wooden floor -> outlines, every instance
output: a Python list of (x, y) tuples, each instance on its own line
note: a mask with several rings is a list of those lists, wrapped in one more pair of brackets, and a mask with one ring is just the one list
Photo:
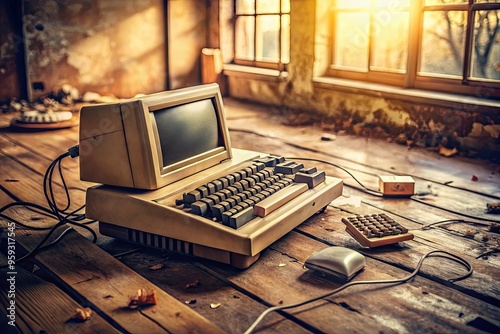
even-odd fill
[[(423, 255), (431, 250), (444, 250), (463, 257), (472, 265), (474, 271), (471, 277), (454, 282), (448, 280), (467, 272), (459, 263), (439, 258), (426, 259), (417, 277), (404, 284), (355, 286), (311, 304), (267, 315), (257, 327), (258, 333), (467, 333), (500, 332), (500, 282), (499, 234), (500, 216), (486, 213), (486, 203), (500, 202), (500, 167), (490, 162), (453, 157), (446, 158), (424, 149), (411, 149), (379, 140), (328, 134), (329, 140), (322, 140), (323, 130), (319, 127), (293, 127), (283, 125), (286, 121), (277, 111), (225, 99), (233, 146), (290, 157), (304, 157), (327, 161), (345, 168), (364, 185), (373, 189), (378, 189), (378, 175), (412, 175), (416, 181), (416, 195), (409, 199), (384, 198), (369, 194), (345, 171), (324, 163), (305, 162), (344, 180), (343, 201), (335, 201), (324, 213), (312, 217), (265, 250), (259, 261), (246, 270), (238, 270), (222, 264), (144, 248), (99, 235), (95, 245), (89, 232), (79, 228), (48, 249), (37, 252), (34, 258), (11, 269), (0, 269), (0, 331), (32, 333), (106, 333), (119, 332), (142, 333), (243, 333), (268, 306), (291, 304), (327, 293), (342, 285), (303, 268), (303, 264), (309, 256), (329, 246), (344, 246), (358, 251), (366, 256), (366, 267), (354, 280), (381, 280), (401, 278), (412, 272)], [(46, 205), (42, 187), (43, 175), (51, 162), (70, 147), (78, 143), (78, 128), (41, 132), (12, 131), (8, 126), (11, 115), (0, 115), (0, 207), (21, 200)], [(341, 219), (356, 214), (382, 213), (391, 215), (412, 231), (414, 240), (372, 249), (362, 248), (346, 231)], [(9, 231), (7, 220), (0, 220), (4, 230), (1, 246), (0, 263), (6, 264), (9, 248), (18, 257), (33, 249), (47, 234), (48, 230), (34, 230), (17, 226)], [(85, 189), (91, 184), (79, 181), (78, 160), (67, 158), (62, 165), (74, 208), (85, 203)], [(26, 208), (16, 206), (1, 212), (29, 226), (50, 227), (54, 221)], [(129, 298), (140, 288), (154, 290), (158, 298), (157, 305), (134, 310), (127, 308)], [(93, 316), (85, 322), (71, 320), (77, 307), (91, 307)], [(8, 248), (8, 232), (15, 234), (15, 247)], [(455, 221), (422, 229), (427, 225), (448, 219)], [(58, 179), (59, 201), (64, 202), (61, 183)], [(9, 294), (15, 294), (15, 311), (11, 307)], [(67, 227), (60, 227), (49, 240), (53, 240)], [(7, 324), (14, 318), (16, 327)], [(89, 225), (97, 231), (96, 223)]]

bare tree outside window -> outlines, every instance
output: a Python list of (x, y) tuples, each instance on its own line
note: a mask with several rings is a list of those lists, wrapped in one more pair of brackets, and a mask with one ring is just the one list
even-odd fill
[(328, 74), (335, 77), (383, 83), (399, 86), (437, 89), (454, 93), (460, 85), (460, 91), (472, 94), (478, 93), (476, 87), (492, 87), (488, 92), (500, 90), (500, 0), (335, 0), (331, 0), (332, 8), (331, 23), (332, 27), (331, 60)]
[(474, 35), (473, 42), (472, 69), (471, 74), (473, 77), (497, 80), (500, 80), (500, 9), (494, 10), (479, 10), (474, 13)]

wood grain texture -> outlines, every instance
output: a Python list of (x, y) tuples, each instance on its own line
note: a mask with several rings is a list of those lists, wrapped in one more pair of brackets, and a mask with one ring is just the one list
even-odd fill
[[(94, 311), (89, 320), (85, 321), (73, 320), (76, 308), (84, 308), (54, 284), (45, 281), (25, 270), (17, 265), (14, 275), (5, 269), (0, 269), (0, 306), (3, 329), (14, 333), (14, 329), (9, 323), (12, 319), (5, 316), (11, 312), (6, 309), (11, 305), (10, 300), (15, 300), (15, 329), (22, 333), (104, 333), (118, 333), (120, 332)], [(14, 298), (10, 299), (6, 292), (11, 290), (10, 281), (6, 280), (13, 278), (13, 293)], [(1, 264), (6, 263), (6, 257), (0, 253)]]
[[(304, 127), (287, 126), (285, 117), (266, 108), (244, 104), (230, 99), (225, 102), (233, 147), (265, 152), (290, 157), (303, 157), (331, 162), (346, 168), (367, 187), (378, 189), (378, 175), (412, 175), (416, 180), (416, 192), (422, 196), (412, 199), (390, 199), (367, 194), (353, 178), (340, 169), (322, 162), (304, 161), (305, 167), (314, 166), (344, 180), (344, 197), (360, 197), (361, 206), (329, 206), (324, 213), (312, 217), (266, 249), (259, 260), (246, 271), (209, 261), (153, 250), (99, 236), (98, 245), (91, 244), (86, 233), (71, 233), (56, 247), (40, 253), (36, 259), (44, 272), (50, 273), (58, 287), (83, 305), (92, 305), (113, 327), (131, 332), (216, 332), (241, 333), (269, 306), (293, 303), (326, 293), (342, 285), (302, 267), (306, 259), (323, 248), (335, 245), (356, 250), (366, 256), (367, 266), (354, 280), (374, 280), (400, 278), (411, 272), (423, 254), (440, 248), (464, 257), (474, 268), (474, 275), (462, 281), (449, 282), (448, 278), (463, 274), (466, 270), (456, 263), (438, 258), (428, 258), (415, 279), (403, 284), (388, 286), (378, 285), (353, 287), (311, 304), (266, 316), (258, 328), (259, 333), (304, 333), (309, 332), (344, 333), (479, 333), (499, 331), (500, 261), (498, 257), (499, 234), (489, 229), (491, 222), (500, 218), (484, 214), (485, 203), (500, 200), (500, 175), (497, 164), (458, 157), (444, 158), (423, 149), (412, 149), (378, 140), (339, 135), (332, 141), (321, 141), (322, 130), (320, 124)], [(0, 206), (19, 198), (45, 204), (41, 186), (44, 172), (52, 160), (78, 142), (77, 128), (45, 132), (13, 132), (5, 128), (0, 130)], [(341, 219), (351, 215), (383, 212), (391, 215), (415, 234), (414, 240), (376, 248), (364, 248), (346, 232)], [(140, 311), (131, 311), (123, 307), (139, 287), (154, 288), (159, 296), (159, 304)], [(78, 159), (64, 159), (63, 168), (69, 185), (83, 189), (92, 184), (79, 181)], [(52, 221), (18, 206), (9, 210), (9, 214), (31, 224), (47, 227)], [(31, 249), (45, 233), (20, 229), (18, 233), (21, 248)], [(463, 219), (472, 222), (451, 222), (423, 230), (424, 226), (445, 219)], [(72, 192), (75, 204), (84, 203), (84, 192), (76, 190)], [(60, 180), (56, 178), (58, 197), (63, 200)], [(150, 269), (155, 263), (164, 266), (156, 270)], [(125, 253), (117, 259), (108, 254)], [(40, 325), (51, 321), (44, 318)], [(6, 116), (0, 115), (0, 125)], [(214, 309), (210, 304), (221, 304)], [(478, 181), (470, 180), (476, 174)], [(63, 312), (56, 317), (65, 318)]]

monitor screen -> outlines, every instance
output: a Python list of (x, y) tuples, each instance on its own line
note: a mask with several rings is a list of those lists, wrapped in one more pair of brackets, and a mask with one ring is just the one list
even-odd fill
[(217, 116), (213, 99), (205, 99), (154, 111), (154, 117), (158, 131), (163, 163), (163, 167), (167, 166), (215, 149), (223, 145), (223, 140), (220, 135)]

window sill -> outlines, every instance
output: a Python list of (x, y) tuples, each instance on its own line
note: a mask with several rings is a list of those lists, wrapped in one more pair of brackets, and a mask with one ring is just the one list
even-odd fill
[(288, 72), (271, 69), (260, 68), (256, 67), (239, 65), (231, 64), (223, 64), (223, 75), (229, 76), (260, 80), (269, 81), (281, 81), (288, 76)]
[(352, 80), (328, 77), (315, 77), (313, 80), (314, 86), (318, 88), (331, 89), (351, 93), (369, 95), (384, 98), (389, 98), (398, 99), (410, 102), (432, 104), (444, 107), (451, 107), (458, 108), (465, 111), (475, 111), (478, 107), (498, 110), (500, 107), (500, 101), (496, 100), (492, 100), (471, 96), (445, 93), (433, 91), (429, 91), (417, 89), (408, 89), (381, 84), (364, 82)]

